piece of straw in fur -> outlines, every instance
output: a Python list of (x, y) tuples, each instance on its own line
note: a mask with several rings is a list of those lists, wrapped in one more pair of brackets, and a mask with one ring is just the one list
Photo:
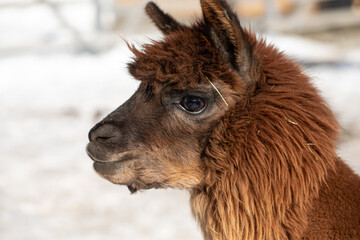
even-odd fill
[(220, 96), (226, 105), (227, 106), (229, 106), (225, 99), (220, 92), (216, 87), (209, 79), (207, 76), (205, 76), (206, 78), (212, 86), (217, 92)]

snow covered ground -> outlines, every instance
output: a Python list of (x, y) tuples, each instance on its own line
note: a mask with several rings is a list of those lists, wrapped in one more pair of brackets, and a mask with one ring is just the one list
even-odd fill
[[(100, 119), (127, 99), (137, 88), (138, 83), (129, 76), (124, 65), (132, 56), (119, 38), (119, 44), (110, 51), (95, 55), (85, 53), (77, 54), (70, 52), (45, 52), (0, 56), (0, 230), (0, 239), (8, 240), (77, 239), (91, 240), (100, 239), (108, 240), (117, 239), (165, 239), (202, 239), (200, 232), (190, 213), (187, 192), (175, 190), (151, 190), (133, 195), (129, 194), (127, 188), (113, 185), (97, 176), (92, 169), (92, 164), (85, 152), (88, 130)], [(303, 39), (298, 37), (269, 34), (268, 40), (302, 62), (307, 63), (307, 71), (332, 108), (343, 127), (343, 137), (339, 145), (339, 154), (360, 174), (360, 49), (347, 49)], [(8, 34), (6, 44), (0, 38), (0, 45), (10, 44), (12, 38), (19, 42), (26, 37), (6, 27), (5, 18), (14, 16), (8, 13), (0, 16), (0, 35)], [(34, 10), (29, 16), (39, 13)], [(31, 34), (30, 40), (37, 37)], [(142, 42), (147, 40), (141, 37)]]

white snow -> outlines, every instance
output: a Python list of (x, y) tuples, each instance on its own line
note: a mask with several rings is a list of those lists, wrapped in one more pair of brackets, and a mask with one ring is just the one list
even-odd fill
[[(95, 55), (88, 54), (58, 53), (35, 53), (0, 56), (0, 233), (0, 239), (13, 240), (70, 239), (102, 239), (106, 240), (119, 239), (202, 239), (200, 232), (190, 213), (187, 192), (174, 190), (152, 190), (131, 195), (125, 187), (113, 185), (97, 176), (85, 151), (88, 130), (105, 115), (120, 105), (134, 92), (139, 84), (127, 72), (125, 63), (129, 61), (131, 54), (119, 37), (119, 45), (110, 51)], [(293, 36), (268, 35), (270, 41), (301, 61), (320, 62), (327, 58), (340, 63), (319, 64), (306, 69), (313, 78), (314, 82), (328, 102), (343, 127), (343, 138), (339, 145), (339, 154), (360, 174), (360, 49), (341, 49), (332, 45), (327, 45)], [(0, 13), (0, 47), (14, 46), (27, 41), (44, 41), (48, 35), (60, 37), (55, 40), (69, 37), (50, 16), (45, 18), (41, 11), (49, 11), (38, 6), (27, 13), (20, 13), (10, 9)], [(32, 27), (30, 22), (26, 25), (13, 22), (17, 19), (32, 19), (36, 14), (44, 25), (37, 23)], [(79, 23), (79, 27), (89, 36), (93, 35), (91, 28), (80, 27), (86, 23)], [(14, 24), (14, 29), (7, 24)]]
[(92, 0), (76, 1), (70, 4), (60, 4), (63, 0), (52, 1), (46, 1), (55, 5), (41, 3), (40, 1), (36, 4), (19, 7), (15, 4), (22, 4), (27, 2), (25, 1), (13, 2), (8, 0), (2, 4), (8, 4), (8, 8), (0, 8), (0, 30), (1, 34), (0, 43), (0, 51), (21, 51), (23, 48), (27, 50), (44, 46), (62, 46), (74, 43), (86, 42), (95, 38), (96, 32), (96, 8), (91, 4)]

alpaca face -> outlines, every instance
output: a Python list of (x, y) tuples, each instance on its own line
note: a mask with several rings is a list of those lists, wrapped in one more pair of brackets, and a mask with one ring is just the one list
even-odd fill
[[(196, 87), (183, 89), (175, 89), (169, 86), (164, 88), (159, 92), (155, 94), (146, 89), (145, 83), (141, 83), (139, 88), (130, 99), (95, 126), (89, 133), (90, 142), (87, 147), (88, 154), (94, 161), (94, 168), (101, 176), (110, 181), (117, 184), (127, 185), (131, 192), (142, 189), (170, 187), (185, 188), (195, 187), (204, 180), (204, 168), (201, 158), (207, 139), (220, 116), (222, 116), (227, 108), (223, 101), (211, 84), (200, 84)], [(224, 92), (226, 92), (226, 85), (219, 81), (214, 83)]]

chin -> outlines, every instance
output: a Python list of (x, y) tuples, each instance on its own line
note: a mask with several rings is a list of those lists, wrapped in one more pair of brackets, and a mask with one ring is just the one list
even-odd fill
[(131, 175), (126, 163), (122, 162), (96, 162), (96, 160), (93, 164), (94, 169), (100, 176), (109, 181), (115, 184), (123, 185), (127, 185), (132, 178), (133, 178)]
[[(166, 184), (164, 183), (167, 181), (152, 181), (148, 182), (143, 180), (142, 181), (140, 176), (137, 176), (131, 168), (132, 164), (128, 162), (109, 162), (111, 163), (97, 162), (95, 161), (93, 165), (96, 172), (103, 178), (115, 184), (127, 186), (130, 192), (133, 193), (137, 192), (139, 190), (146, 190), (155, 188), (156, 189), (160, 188), (164, 188)], [(133, 160), (132, 163), (135, 161), (137, 160)]]

